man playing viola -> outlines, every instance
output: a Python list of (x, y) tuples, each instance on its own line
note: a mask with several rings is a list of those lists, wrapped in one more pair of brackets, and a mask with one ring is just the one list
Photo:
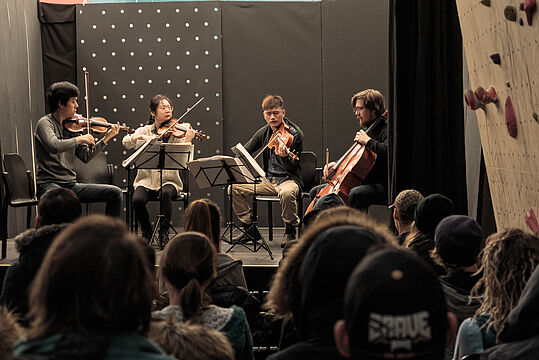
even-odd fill
[[(285, 117), (286, 111), (283, 106), (283, 99), (277, 95), (267, 95), (262, 102), (263, 115), (267, 124), (258, 130), (244, 146), (251, 155), (263, 148), (270, 142), (275, 131), (283, 125), (294, 138), (288, 150), (284, 144), (279, 144), (273, 149), (267, 148), (263, 150), (263, 166), (267, 179), (261, 183), (256, 185), (256, 194), (261, 195), (278, 195), (282, 209), (281, 215), (285, 225), (285, 230), (281, 244), (282, 248), (289, 241), (295, 239), (296, 233), (296, 227), (299, 223), (296, 198), (300, 195), (300, 190), (303, 184), (299, 160), (291, 158), (289, 151), (299, 156), (303, 148), (303, 133), (300, 127)], [(254, 186), (250, 184), (237, 184), (232, 186), (234, 211), (243, 224), (248, 236), (241, 235), (233, 239), (234, 242), (251, 238), (258, 239), (260, 235), (257, 229), (252, 226), (252, 211), (246, 198), (254, 193)]]
[(98, 141), (90, 134), (76, 136), (68, 132), (63, 125), (64, 121), (74, 117), (78, 108), (77, 100), (80, 93), (78, 88), (74, 84), (65, 81), (52, 84), (47, 91), (47, 100), (51, 112), (40, 119), (36, 126), (34, 137), (36, 148), (37, 174), (37, 192), (38, 198), (50, 189), (59, 187), (68, 188), (74, 191), (82, 202), (106, 202), (106, 215), (120, 217), (122, 205), (122, 190), (116, 186), (103, 184), (87, 184), (77, 183), (75, 172), (72, 165), (75, 156), (85, 163), (89, 162), (94, 156), (105, 148), (110, 139), (117, 135), (120, 128), (119, 124), (111, 124), (110, 129), (103, 138)]
[[(355, 135), (354, 140), (368, 149), (372, 151), (377, 155), (376, 160), (371, 170), (362, 182), (350, 190), (348, 200), (348, 206), (364, 211), (372, 204), (387, 204), (387, 184), (388, 180), (387, 163), (387, 153), (388, 145), (387, 124), (385, 119), (381, 119), (375, 127), (370, 130), (368, 135), (365, 131), (379, 118), (385, 116), (386, 112), (383, 95), (379, 91), (371, 89), (367, 89), (355, 94), (351, 100), (351, 104), (354, 114), (360, 123), (360, 129)], [(325, 178), (336, 167), (336, 162), (331, 162), (324, 167), (323, 173)], [(317, 192), (326, 185), (318, 185), (310, 191), (311, 200), (315, 199)]]

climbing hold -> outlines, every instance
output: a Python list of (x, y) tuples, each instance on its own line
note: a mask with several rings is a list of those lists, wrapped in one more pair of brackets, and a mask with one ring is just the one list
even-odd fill
[(506, 87), (510, 88), (511, 86), (509, 81), (506, 81), (505, 83)]
[(516, 21), (517, 15), (517, 11), (515, 7), (516, 6), (509, 5), (505, 7), (504, 12), (504, 16), (505, 16), (507, 20), (514, 21)]
[(480, 3), (488, 7), (490, 7), (491, 3), (490, 5), (490, 0), (481, 0)]
[(488, 95), (490, 102), (492, 102), (497, 103), (498, 101), (497, 93), (496, 92), (494, 88), (494, 87), (490, 86), (486, 91)]
[(522, 26), (524, 25), (523, 19), (521, 18), (519, 18), (519, 25)]
[(519, 9), (520, 11), (524, 11), (524, 6), (525, 4), (524, 3), (520, 3), (519, 5)]
[(499, 54), (500, 53), (495, 53), (491, 55), (490, 56), (490, 57), (493, 62), (494, 63), (499, 65), (501, 62), (501, 58)]
[(535, 121), (539, 123), (539, 118), (537, 113), (535, 111), (532, 115), (535, 120)]
[(468, 107), (472, 110), (476, 110), (481, 107), (481, 103), (473, 90), (470, 89), (465, 92), (465, 100)]
[(505, 112), (506, 124), (508, 131), (509, 135), (514, 138), (516, 138), (517, 134), (517, 121), (516, 116), (510, 96), (508, 96), (505, 103)]
[(526, 0), (524, 4), (523, 9), (524, 10), (526, 14), (527, 20), (528, 25), (530, 26), (532, 25), (532, 21), (533, 15), (536, 10), (536, 0)]

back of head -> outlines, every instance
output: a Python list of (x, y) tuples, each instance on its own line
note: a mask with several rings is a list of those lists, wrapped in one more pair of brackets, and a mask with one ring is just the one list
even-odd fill
[(76, 194), (72, 190), (63, 188), (54, 188), (49, 190), (41, 197), (38, 205), (39, 221), (40, 226), (55, 224), (70, 223), (80, 217), (82, 210), (81, 203)]
[(175, 236), (169, 241), (162, 254), (160, 265), (160, 273), (164, 276), (165, 280), (179, 292), (180, 296), (180, 304), (174, 304), (181, 306), (183, 314), (186, 320), (200, 313), (204, 305), (202, 293), (203, 286), (208, 284), (211, 279), (216, 275), (216, 267), (217, 257), (215, 248), (205, 234), (194, 232), (185, 232)]
[(480, 300), (481, 304), (476, 314), (490, 314), (490, 320), (489, 325), (493, 326), (495, 331), (499, 330), (501, 324), (508, 314), (516, 305), (524, 287), (539, 262), (539, 239), (535, 236), (515, 228), (513, 228), (490, 235), (487, 239), (479, 257), (480, 267), (478, 271), (482, 272), (482, 276), (472, 290), (472, 294), (484, 294)]
[(370, 247), (384, 243), (384, 239), (373, 231), (366, 228), (352, 225), (340, 225), (328, 229), (320, 233), (314, 241), (307, 252), (298, 273), (298, 283), (296, 289), (297, 297), (294, 302), (294, 319), (301, 338), (308, 338), (324, 336), (332, 339), (333, 325), (342, 315), (342, 300), (347, 280), (355, 267), (365, 255)]
[(394, 203), (388, 207), (393, 208), (397, 208), (399, 215), (399, 220), (403, 223), (407, 224), (411, 224), (414, 219), (414, 215), (417, 204), (424, 198), (422, 194), (418, 191), (413, 189), (408, 189), (400, 192), (395, 199)]
[(414, 219), (415, 225), (419, 231), (424, 234), (434, 234), (436, 227), (441, 220), (446, 217), (455, 213), (454, 203), (448, 198), (440, 194), (431, 194), (420, 201), (415, 210)]
[(350, 350), (353, 359), (393, 359), (397, 358), (408, 359), (443, 359), (447, 325), (447, 310), (443, 291), (436, 274), (413, 253), (402, 249), (383, 249), (367, 256), (363, 260), (356, 268), (348, 281), (344, 301), (344, 317), (349, 338)]
[(149, 338), (156, 343), (168, 354), (178, 359), (201, 360), (234, 360), (234, 352), (232, 347), (224, 334), (218, 331), (209, 329), (200, 325), (175, 321), (174, 317), (170, 316), (167, 320), (158, 322), (152, 322), (151, 329), (148, 335)]
[(55, 333), (82, 334), (110, 334), (127, 331), (144, 333), (149, 325), (151, 303), (154, 289), (153, 278), (143, 251), (135, 236), (129, 232), (124, 222), (120, 220), (100, 215), (93, 215), (81, 219), (71, 225), (58, 235), (48, 252), (35, 278), (30, 291), (30, 317), (32, 318), (30, 338), (36, 338)]
[(212, 232), (210, 238), (216, 247), (217, 252), (220, 252), (220, 237), (221, 217), (221, 213), (219, 207), (216, 203), (209, 199), (200, 199), (208, 205), (210, 214), (211, 226)]
[(457, 267), (469, 267), (476, 264), (478, 255), (481, 249), (482, 235), (481, 227), (473, 218), (462, 215), (451, 215), (441, 220), (436, 228), (435, 237), (436, 254), (441, 258), (446, 267), (456, 266)]
[(0, 308), (0, 359), (11, 359), (13, 352), (15, 343), (20, 340), (26, 335), (23, 329), (19, 324), (15, 315), (2, 305)]
[(216, 241), (213, 235), (213, 229), (212, 225), (210, 208), (209, 204), (205, 201), (201, 200), (196, 200), (189, 205), (186, 210), (184, 224), (184, 231), (190, 231), (199, 232), (205, 234), (212, 242), (218, 246), (218, 241)]
[(59, 104), (65, 105), (70, 98), (74, 97), (78, 97), (80, 95), (78, 88), (72, 83), (65, 81), (54, 83), (49, 87), (46, 94), (50, 112), (53, 112), (58, 109)]

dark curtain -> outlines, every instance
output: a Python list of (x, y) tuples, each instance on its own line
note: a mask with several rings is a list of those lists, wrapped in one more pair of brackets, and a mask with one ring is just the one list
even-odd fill
[[(74, 84), (77, 82), (76, 67), (77, 60), (76, 55), (76, 25), (75, 23), (76, 5), (63, 5), (43, 3), (39, 2), (38, 14), (41, 25), (43, 68), (44, 89), (46, 89), (53, 83), (59, 81), (68, 81)], [(47, 102), (46, 104), (47, 112), (49, 111)]]
[(389, 97), (392, 120), (390, 135), (393, 144), (391, 156), (390, 195), (394, 198), (399, 191), (414, 187), (425, 195), (433, 193), (442, 193), (454, 201), (459, 213), (467, 213), (462, 86), (462, 40), (455, 0), (431, 0), (403, 1), (391, 0), (390, 7), (390, 57), (390, 93)]

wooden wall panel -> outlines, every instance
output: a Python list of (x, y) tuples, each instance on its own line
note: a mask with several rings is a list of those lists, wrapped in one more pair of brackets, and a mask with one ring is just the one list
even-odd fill
[[(493, 85), (500, 101), (485, 105), (476, 111), (495, 216), (498, 229), (502, 229), (515, 226), (525, 228), (524, 215), (529, 207), (539, 208), (539, 123), (532, 114), (539, 113), (539, 12), (534, 13), (532, 25), (528, 25), (525, 12), (518, 9), (521, 1), (492, 1), (490, 6), (485, 5), (476, 0), (457, 0), (465, 52), (469, 70), (471, 89), (475, 90), (480, 86), (486, 89)], [(505, 102), (509, 95), (512, 99), (517, 119), (517, 138), (510, 137), (507, 129), (505, 117)], [(516, 21), (509, 21), (504, 15), (505, 6), (514, 6), (516, 10)], [(501, 62), (497, 66), (489, 56), (496, 53), (500, 54)]]

